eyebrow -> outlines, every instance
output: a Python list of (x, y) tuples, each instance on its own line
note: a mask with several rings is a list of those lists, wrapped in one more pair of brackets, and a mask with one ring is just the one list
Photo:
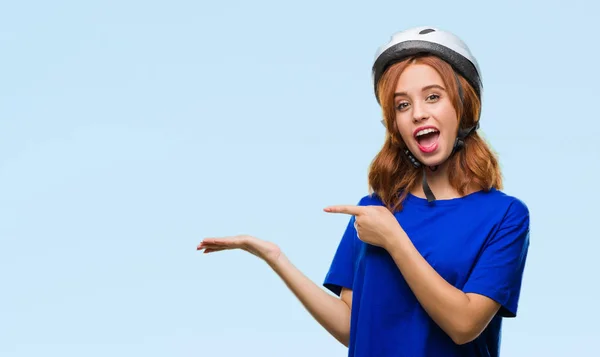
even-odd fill
[[(444, 89), (442, 86), (435, 84), (431, 84), (433, 85), (429, 85), (422, 88), (422, 92), (435, 88), (440, 90), (445, 91), (445, 87)], [(407, 93), (405, 92), (396, 92), (394, 95), (394, 97), (403, 96), (407, 96)]]

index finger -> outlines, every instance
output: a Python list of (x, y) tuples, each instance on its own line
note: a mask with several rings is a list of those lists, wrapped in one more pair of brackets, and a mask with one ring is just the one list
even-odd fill
[(325, 208), (324, 211), (331, 213), (342, 213), (346, 214), (355, 215), (355, 216), (361, 214), (363, 211), (363, 207), (354, 205), (336, 205), (334, 206), (330, 206)]

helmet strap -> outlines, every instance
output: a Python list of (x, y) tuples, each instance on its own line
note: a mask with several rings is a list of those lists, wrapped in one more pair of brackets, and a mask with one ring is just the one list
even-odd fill
[(469, 128), (461, 129), (458, 130), (457, 137), (456, 137), (454, 145), (453, 150), (450, 156), (459, 151), (464, 147), (465, 143), (464, 144), (465, 139), (479, 128), (479, 120), (475, 125)]
[[(436, 199), (435, 195), (434, 195), (429, 186), (427, 180), (426, 175), (426, 171), (425, 167), (423, 167), (422, 178), (422, 182), (423, 190), (427, 199), (428, 203), (433, 203)], [(436, 168), (437, 170), (437, 165)]]
[[(422, 174), (422, 184), (423, 190), (427, 199), (428, 203), (435, 202), (436, 198), (428, 184), (426, 174), (426, 169), (427, 167), (421, 164), (408, 149), (405, 149), (404, 152), (407, 157), (415, 168), (423, 167)], [(430, 170), (435, 171), (440, 167), (437, 165), (430, 167)]]

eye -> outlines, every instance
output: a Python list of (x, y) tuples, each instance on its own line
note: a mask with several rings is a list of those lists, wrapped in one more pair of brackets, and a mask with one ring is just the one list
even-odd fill
[(436, 94), (433, 94), (429, 95), (426, 99), (429, 101), (437, 101), (440, 97), (440, 96)]
[(405, 110), (408, 105), (408, 102), (402, 102), (398, 104), (397, 103), (396, 108), (399, 111)]

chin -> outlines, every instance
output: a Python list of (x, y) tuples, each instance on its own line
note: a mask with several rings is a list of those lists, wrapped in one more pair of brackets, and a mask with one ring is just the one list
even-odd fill
[(418, 160), (425, 166), (430, 167), (438, 166), (445, 162), (444, 161), (443, 159), (427, 158), (426, 159), (422, 159)]
[(412, 152), (416, 153), (415, 157), (425, 166), (429, 167), (438, 166), (444, 163), (448, 158), (451, 152), (451, 151), (444, 148), (439, 148), (432, 152), (424, 153), (418, 147)]

